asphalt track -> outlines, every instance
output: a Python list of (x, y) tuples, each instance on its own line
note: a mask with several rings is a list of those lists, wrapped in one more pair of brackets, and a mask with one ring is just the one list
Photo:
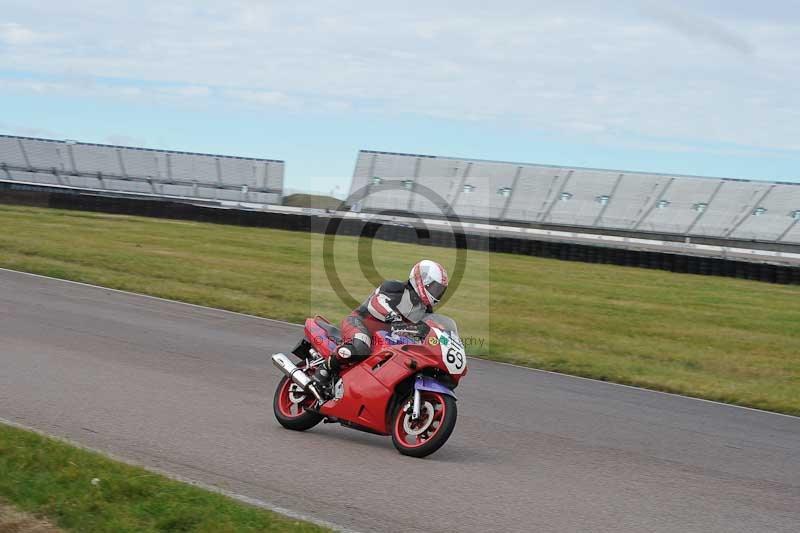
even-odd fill
[(800, 531), (800, 419), (472, 359), (470, 373), (459, 389), (459, 420), (449, 444), (425, 461), (403, 457), (396, 453), (388, 439), (326, 424), (302, 434), (283, 430), (273, 419), (270, 402), (278, 376), (267, 355), (292, 346), (301, 330), (290, 324), (0, 270), (0, 417), (140, 463), (360, 531)]

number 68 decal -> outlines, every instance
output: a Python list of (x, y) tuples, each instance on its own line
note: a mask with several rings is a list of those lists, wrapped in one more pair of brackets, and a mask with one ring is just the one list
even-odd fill
[(443, 362), (451, 374), (462, 374), (466, 366), (466, 357), (463, 345), (460, 341), (457, 336), (451, 336), (447, 333), (437, 329), (433, 328), (438, 338), (438, 343), (441, 349)]

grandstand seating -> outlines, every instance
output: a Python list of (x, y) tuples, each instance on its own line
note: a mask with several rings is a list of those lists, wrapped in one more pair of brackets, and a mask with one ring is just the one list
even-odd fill
[(280, 203), (283, 185), (284, 161), (170, 151), (0, 135), (0, 179), (64, 186), (108, 192), (142, 194), (209, 200), (270, 204)]
[[(402, 210), (414, 212), (421, 216), (440, 216), (450, 210), (461, 218), (490, 220), (494, 222), (546, 224), (682, 235), (789, 243), (800, 243), (800, 184), (777, 182), (675, 175), (488, 161), (361, 150), (358, 156), (351, 187), (351, 195), (360, 190), (360, 207), (366, 211)], [(436, 192), (443, 202), (440, 206), (420, 192), (422, 185)]]

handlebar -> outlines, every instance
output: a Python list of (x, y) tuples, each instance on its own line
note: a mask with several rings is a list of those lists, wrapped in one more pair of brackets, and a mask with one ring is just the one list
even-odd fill
[(396, 335), (418, 338), (422, 337), (425, 325), (423, 324), (410, 324), (403, 322), (393, 322), (391, 325), (391, 334)]

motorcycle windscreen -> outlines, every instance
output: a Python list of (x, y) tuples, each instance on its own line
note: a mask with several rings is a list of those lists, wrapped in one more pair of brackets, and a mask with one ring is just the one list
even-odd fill
[(426, 316), (424, 322), (430, 326), (434, 326), (442, 330), (458, 335), (458, 329), (455, 321), (448, 316), (436, 313), (431, 313)]

